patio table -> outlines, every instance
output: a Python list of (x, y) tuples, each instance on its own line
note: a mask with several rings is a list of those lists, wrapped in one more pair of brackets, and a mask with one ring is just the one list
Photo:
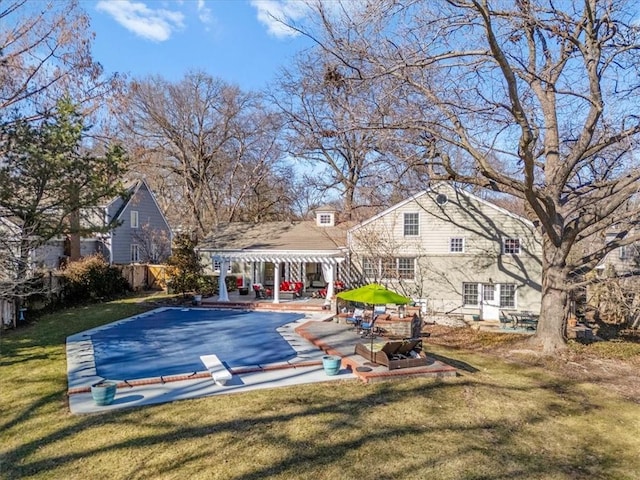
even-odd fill
[(521, 312), (517, 313), (511, 313), (509, 314), (514, 321), (514, 327), (516, 328), (520, 326), (527, 329), (531, 329), (535, 330), (537, 327), (539, 315), (533, 314), (529, 312)]

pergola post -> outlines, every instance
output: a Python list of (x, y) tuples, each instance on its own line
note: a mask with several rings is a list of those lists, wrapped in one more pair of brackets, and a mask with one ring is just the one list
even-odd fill
[(306, 267), (306, 262), (301, 262), (301, 280), (303, 283), (303, 291), (306, 292), (307, 290), (307, 286)]
[(273, 303), (278, 305), (280, 302), (280, 298), (279, 298), (281, 278), (280, 269), (280, 262), (274, 262), (274, 280)]

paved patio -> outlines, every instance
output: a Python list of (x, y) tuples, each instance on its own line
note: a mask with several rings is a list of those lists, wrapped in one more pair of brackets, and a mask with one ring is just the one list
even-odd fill
[(261, 299), (257, 299), (252, 291), (247, 295), (241, 295), (237, 290), (228, 293), (229, 302), (219, 302), (217, 296), (208, 297), (202, 298), (202, 306), (222, 308), (243, 308), (261, 310), (286, 310), (291, 309), (297, 311), (322, 311), (326, 302), (324, 298), (313, 297), (313, 291), (305, 292), (301, 297), (294, 299), (280, 299), (278, 304), (273, 304), (273, 298)]
[[(400, 377), (435, 377), (456, 376), (455, 368), (441, 361), (429, 356), (428, 347), (428, 338), (423, 340), (423, 348), (429, 360), (429, 364), (424, 366), (390, 370), (385, 366), (372, 364), (369, 359), (355, 354), (355, 346), (360, 343), (370, 345), (371, 339), (363, 339), (351, 326), (337, 323), (331, 321), (306, 323), (295, 329), (298, 334), (325, 352), (342, 357), (342, 366), (351, 370), (357, 378), (367, 383), (385, 380)], [(374, 338), (373, 343), (384, 343), (390, 340), (383, 337)]]

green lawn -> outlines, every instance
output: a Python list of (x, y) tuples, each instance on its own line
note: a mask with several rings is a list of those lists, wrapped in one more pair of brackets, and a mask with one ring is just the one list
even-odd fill
[(71, 416), (66, 403), (65, 336), (142, 311), (146, 305), (130, 300), (68, 310), (41, 318), (35, 325), (1, 336), (0, 391), (2, 414), (0, 421), (0, 478), (104, 479), (260, 479), (264, 478), (345, 479), (640, 479), (640, 405), (624, 400), (603, 389), (551, 374), (538, 367), (525, 367), (470, 352), (426, 345), (428, 350), (450, 360), (462, 368), (460, 377), (445, 380), (413, 379), (366, 385), (356, 381), (332, 382), (192, 400), (86, 416)]

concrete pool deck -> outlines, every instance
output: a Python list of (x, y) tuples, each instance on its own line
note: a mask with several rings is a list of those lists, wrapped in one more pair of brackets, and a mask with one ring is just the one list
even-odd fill
[[(223, 387), (216, 384), (206, 370), (188, 375), (155, 378), (119, 383), (115, 399), (110, 405), (104, 406), (95, 405), (89, 387), (103, 378), (96, 375), (90, 338), (93, 329), (67, 337), (68, 384), (68, 398), (70, 411), (74, 414), (99, 413), (118, 409), (163, 403), (207, 396), (238, 393), (267, 388), (273, 388), (310, 383), (359, 379), (365, 382), (381, 381), (396, 377), (421, 376), (433, 377), (456, 376), (456, 369), (436, 359), (426, 366), (388, 371), (386, 367), (372, 364), (355, 353), (355, 344), (366, 342), (349, 326), (328, 321), (333, 316), (323, 312), (304, 312), (304, 318), (278, 328), (278, 331), (296, 352), (296, 357), (286, 362), (267, 365), (253, 365), (229, 369), (234, 376)], [(322, 358), (326, 353), (342, 357), (340, 372), (336, 375), (328, 375), (323, 371)], [(131, 321), (132, 317), (119, 322)], [(149, 315), (150, 311), (140, 315)]]

